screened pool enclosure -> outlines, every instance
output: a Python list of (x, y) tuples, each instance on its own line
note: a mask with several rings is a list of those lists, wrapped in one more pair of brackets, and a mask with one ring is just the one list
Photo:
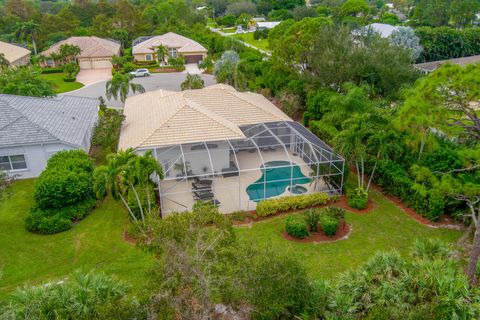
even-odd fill
[(332, 195), (341, 195), (343, 183), (344, 160), (327, 145), (303, 126), (295, 122), (281, 121), (249, 125), (240, 127), (246, 138), (235, 140), (209, 141), (174, 145), (152, 149), (155, 156), (164, 169), (164, 179), (159, 182), (159, 193), (162, 212), (182, 211), (191, 209), (196, 200), (211, 201), (218, 204), (221, 212), (226, 213), (242, 210), (254, 210), (258, 202), (268, 198), (317, 192), (326, 192)]

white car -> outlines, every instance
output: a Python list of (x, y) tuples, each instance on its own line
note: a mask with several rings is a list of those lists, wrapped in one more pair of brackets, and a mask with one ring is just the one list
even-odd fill
[(148, 69), (138, 69), (129, 73), (135, 77), (145, 77), (150, 76), (150, 73)]

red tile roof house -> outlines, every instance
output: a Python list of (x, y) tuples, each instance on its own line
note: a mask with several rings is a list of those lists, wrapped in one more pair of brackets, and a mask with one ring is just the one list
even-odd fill
[[(73, 37), (60, 41), (41, 53), (42, 56), (48, 57), (53, 53), (58, 53), (63, 44), (77, 45), (81, 49), (81, 53), (77, 57), (80, 69), (91, 69), (112, 68), (112, 57), (115, 55), (120, 55), (121, 46), (118, 42), (93, 36), (82, 36), (78, 37)], [(54, 61), (50, 59), (44, 62), (44, 66), (54, 66)]]
[(175, 58), (182, 55), (185, 59), (185, 63), (197, 63), (202, 60), (207, 56), (208, 50), (196, 41), (190, 39), (172, 32), (168, 32), (168, 33), (158, 36), (151, 37), (134, 45), (132, 51), (135, 61), (152, 61), (156, 59), (154, 50), (162, 45), (167, 48), (167, 53), (169, 57)]

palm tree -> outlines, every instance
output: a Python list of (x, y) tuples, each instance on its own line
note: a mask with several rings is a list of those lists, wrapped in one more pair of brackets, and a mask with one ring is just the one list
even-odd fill
[(194, 74), (196, 75), (194, 75), (187, 73), (187, 75), (185, 81), (181, 83), (181, 90), (196, 89), (200, 89), (204, 88), (204, 82), (200, 75)]
[(129, 192), (133, 193), (139, 209), (142, 223), (145, 224), (145, 212), (139, 194), (139, 190), (145, 191), (147, 196), (147, 213), (150, 214), (152, 209), (152, 204), (150, 194), (152, 183), (150, 176), (154, 173), (159, 179), (163, 179), (163, 171), (161, 166), (153, 156), (151, 151), (146, 152), (142, 157), (134, 153), (133, 149), (128, 149), (125, 151), (120, 151), (107, 157), (107, 165), (98, 167), (94, 173), (94, 188), (99, 198), (103, 196), (108, 189), (115, 199), (120, 199), (127, 209), (133, 221), (137, 222), (138, 220), (127, 200)]
[(116, 73), (111, 80), (107, 81), (106, 86), (106, 95), (108, 100), (111, 100), (112, 96), (116, 101), (120, 96), (120, 100), (124, 103), (130, 91), (133, 93), (139, 92), (140, 93), (144, 93), (145, 91), (144, 87), (139, 84), (132, 83), (133, 76), (127, 73)]
[(17, 23), (16, 26), (15, 30), (15, 34), (18, 39), (21, 39), (26, 41), (30, 40), (32, 44), (32, 46), (34, 50), (35, 55), (37, 55), (36, 39), (36, 33), (37, 33), (39, 29), (39, 25), (37, 24), (33, 21), (26, 21), (28, 22)]
[(76, 45), (62, 44), (59, 50), (60, 57), (61, 56), (64, 63), (65, 63), (65, 58), (68, 62), (72, 62), (73, 59), (81, 53), (81, 50), (79, 46)]
[(157, 59), (160, 64), (164, 63), (165, 57), (166, 56), (168, 52), (166, 47), (163, 45), (159, 45), (154, 51)]
[(125, 197), (125, 192), (123, 183), (123, 176), (126, 165), (131, 158), (135, 156), (132, 148), (125, 151), (120, 151), (115, 154), (111, 154), (107, 156), (107, 165), (97, 167), (94, 172), (94, 189), (98, 198), (103, 197), (107, 192), (108, 189), (114, 199), (120, 199), (128, 211), (134, 223), (138, 221), (133, 211), (130, 207)]

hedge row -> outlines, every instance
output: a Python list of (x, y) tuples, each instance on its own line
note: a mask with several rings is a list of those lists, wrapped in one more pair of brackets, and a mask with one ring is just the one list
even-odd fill
[(413, 189), (414, 181), (408, 177), (406, 173), (402, 167), (394, 162), (390, 161), (383, 161), (378, 164), (376, 172), (374, 176), (374, 181), (383, 188), (384, 191), (389, 194), (399, 198), (408, 206), (412, 208), (423, 216), (432, 221), (438, 220), (443, 213), (447, 203), (447, 198), (441, 192), (431, 188), (427, 193), (421, 194)]
[(314, 193), (312, 194), (282, 197), (271, 199), (263, 200), (258, 203), (256, 209), (257, 215), (263, 217), (269, 216), (278, 213), (292, 210), (303, 209), (319, 205), (326, 204), (330, 198), (328, 194), (324, 193)]
[(79, 220), (85, 217), (95, 205), (96, 199), (93, 189), (93, 163), (89, 156), (82, 150), (71, 150), (59, 152), (50, 158), (45, 169), (36, 181), (34, 194), (35, 204), (26, 219), (26, 226), (29, 231), (45, 234), (52, 234), (67, 230), (71, 227), (73, 221)]
[(63, 67), (53, 67), (49, 68), (42, 68), (41, 71), (42, 74), (46, 74), (59, 73), (63, 73)]

